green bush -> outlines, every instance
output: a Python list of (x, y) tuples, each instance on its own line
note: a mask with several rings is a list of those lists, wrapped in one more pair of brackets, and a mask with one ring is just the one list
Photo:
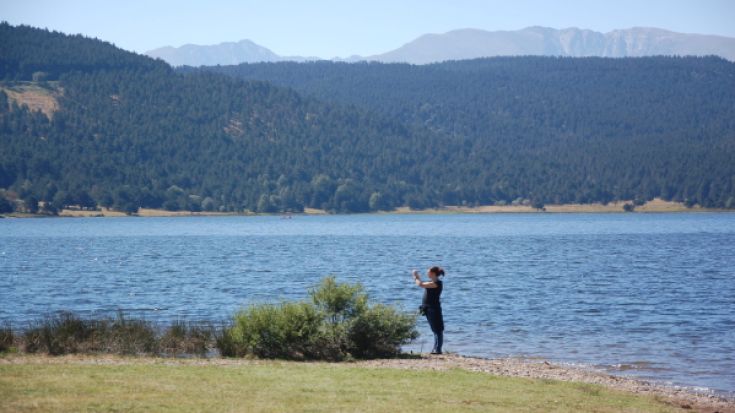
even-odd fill
[(353, 357), (360, 358), (392, 357), (399, 354), (401, 345), (406, 344), (418, 337), (418, 333), (415, 328), (416, 320), (415, 316), (397, 312), (395, 308), (383, 305), (377, 304), (356, 317), (350, 326), (349, 333), (350, 352)]
[(247, 355), (247, 349), (245, 349), (242, 341), (236, 340), (233, 334), (234, 329), (232, 322), (228, 325), (224, 325), (220, 328), (214, 331), (215, 339), (215, 346), (219, 351), (221, 356), (226, 357), (242, 357)]
[(284, 303), (278, 305), (266, 304), (249, 307), (236, 315), (231, 326), (222, 330), (217, 337), (217, 347), (223, 356), (253, 356), (266, 358), (339, 360), (350, 358), (390, 357), (400, 353), (400, 346), (416, 338), (418, 334), (415, 327), (416, 320), (414, 316), (402, 314), (393, 307), (382, 305), (370, 306), (362, 284), (340, 284), (332, 277), (326, 277), (318, 286), (309, 292), (311, 301)]
[(236, 315), (230, 335), (239, 353), (250, 354), (263, 358), (307, 359), (315, 357), (322, 324), (322, 316), (314, 306), (304, 302), (295, 302), (276, 305), (267, 304), (249, 307)]
[(324, 278), (318, 286), (309, 292), (313, 303), (324, 313), (332, 324), (338, 324), (346, 321), (358, 316), (367, 309), (368, 298), (362, 285), (358, 283), (351, 285), (346, 283), (338, 284), (334, 276), (329, 276)]

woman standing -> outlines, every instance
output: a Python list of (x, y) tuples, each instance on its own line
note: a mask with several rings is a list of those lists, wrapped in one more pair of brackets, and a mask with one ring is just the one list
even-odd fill
[(427, 275), (430, 281), (422, 281), (418, 270), (413, 270), (414, 281), (417, 286), (424, 288), (424, 293), (421, 307), (420, 307), (422, 314), (425, 314), (434, 335), (434, 346), (430, 354), (442, 354), (443, 337), (444, 325), (440, 300), (443, 287), (443, 282), (438, 278), (444, 276), (445, 272), (442, 268), (435, 266), (428, 270)]

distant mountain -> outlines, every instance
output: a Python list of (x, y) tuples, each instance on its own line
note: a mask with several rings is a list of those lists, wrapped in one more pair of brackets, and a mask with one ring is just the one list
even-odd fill
[(144, 54), (154, 58), (159, 58), (174, 66), (179, 66), (226, 65), (245, 63), (285, 61), (295, 61), (300, 62), (316, 59), (297, 56), (280, 56), (265, 47), (259, 45), (250, 40), (245, 39), (238, 42), (226, 42), (214, 45), (201, 45), (187, 44), (180, 47), (174, 47), (168, 46), (148, 51)]
[(401, 62), (417, 64), (424, 64), (449, 60), (460, 60), (484, 57), (529, 55), (582, 57), (587, 56), (610, 57), (635, 57), (661, 55), (692, 55), (696, 56), (716, 55), (735, 62), (735, 39), (721, 36), (679, 33), (653, 28), (634, 28), (603, 33), (575, 28), (570, 28), (559, 30), (542, 27), (530, 27), (516, 31), (488, 31), (473, 29), (454, 30), (443, 34), (426, 34), (399, 48), (385, 53), (352, 60), (363, 60), (385, 62)]
[[(536, 26), (514, 31), (488, 31), (476, 29), (460, 29), (441, 34), (425, 34), (397, 49), (385, 53), (365, 57), (356, 55), (345, 58), (336, 57), (328, 60), (348, 62), (371, 61), (394, 63), (426, 64), (450, 60), (458, 60), (502, 56), (559, 56), (582, 57), (637, 57), (661, 55), (694, 56), (716, 55), (735, 62), (735, 38), (711, 35), (678, 33), (656, 28), (632, 28), (605, 33), (576, 28), (556, 29)], [(196, 45), (188, 44), (177, 48), (168, 46), (145, 52), (148, 56), (161, 59), (174, 66), (195, 66), (234, 65), (242, 63), (293, 61), (298, 62), (324, 60), (317, 57), (281, 56), (268, 49), (249, 40), (242, 40), (238, 42), (227, 42), (214, 45)]]

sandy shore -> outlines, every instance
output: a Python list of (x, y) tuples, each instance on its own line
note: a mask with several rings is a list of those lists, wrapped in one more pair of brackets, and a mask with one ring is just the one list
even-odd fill
[[(553, 204), (545, 205), (543, 211), (530, 206), (518, 205), (493, 205), (472, 207), (450, 206), (421, 210), (412, 210), (407, 207), (398, 208), (394, 213), (423, 213), (430, 214), (453, 213), (477, 213), (481, 214), (488, 213), (625, 213), (624, 205), (633, 201), (618, 201), (605, 204), (598, 203), (586, 204)], [(651, 213), (656, 212), (717, 212), (726, 210), (703, 208), (697, 205), (690, 208), (679, 202), (667, 201), (656, 198), (641, 206), (635, 206), (635, 212)]]
[[(501, 376), (588, 383), (599, 385), (620, 391), (651, 396), (666, 403), (694, 411), (706, 413), (735, 413), (735, 399), (729, 399), (715, 394), (699, 392), (689, 388), (668, 386), (647, 381), (611, 375), (593, 369), (552, 363), (545, 361), (514, 358), (488, 359), (461, 356), (454, 354), (445, 355), (423, 355), (411, 358), (384, 359), (337, 363), (331, 363), (330, 366), (359, 366), (367, 368), (389, 368), (419, 370), (440, 370), (459, 369)], [(271, 363), (292, 363), (276, 361), (251, 359), (208, 358), (125, 357), (112, 355), (70, 355), (54, 357), (41, 355), (8, 355), (0, 359), (0, 364), (93, 364), (106, 365), (139, 364), (194, 365), (231, 366), (241, 366)]]
[[(450, 206), (420, 210), (414, 210), (407, 207), (400, 207), (392, 211), (377, 212), (377, 214), (484, 214), (507, 213), (624, 213), (624, 205), (631, 201), (619, 201), (609, 203), (604, 205), (599, 203), (587, 204), (576, 204), (546, 205), (543, 210), (536, 209), (530, 206), (518, 205), (493, 205), (470, 207)], [(306, 208), (303, 213), (285, 214), (261, 214), (249, 212), (244, 213), (226, 212), (213, 212), (169, 211), (161, 209), (153, 209), (141, 208), (138, 213), (132, 216), (149, 217), (210, 216), (241, 216), (270, 215), (279, 216), (290, 215), (294, 216), (307, 215), (328, 215), (328, 212), (320, 209)], [(697, 205), (690, 208), (682, 203), (655, 199), (635, 208), (636, 213), (706, 212), (734, 212), (735, 210), (704, 208)], [(59, 214), (60, 217), (122, 217), (129, 216), (124, 213), (105, 208), (98, 210), (63, 209)], [(7, 216), (20, 218), (44, 216), (21, 213), (14, 213)]]
[[(132, 216), (147, 217), (179, 217), (184, 216), (188, 217), (195, 216), (243, 216), (266, 215), (273, 215), (280, 216), (289, 214), (258, 214), (254, 213), (216, 212), (211, 212), (203, 211), (199, 212), (185, 211), (169, 211), (161, 209), (154, 209), (142, 208)], [(96, 211), (65, 209), (59, 213), (59, 217), (122, 217), (129, 216), (124, 213), (106, 208), (102, 208)], [(303, 213), (291, 214), (294, 215), (322, 215), (327, 214), (326, 211), (310, 208), (306, 208)]]

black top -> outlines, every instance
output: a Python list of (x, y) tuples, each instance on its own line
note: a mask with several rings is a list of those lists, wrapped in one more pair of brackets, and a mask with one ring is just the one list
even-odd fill
[(440, 297), (443, 288), (443, 284), (441, 280), (438, 280), (434, 283), (438, 286), (435, 288), (425, 288), (422, 303), (423, 305), (433, 307), (440, 307)]

